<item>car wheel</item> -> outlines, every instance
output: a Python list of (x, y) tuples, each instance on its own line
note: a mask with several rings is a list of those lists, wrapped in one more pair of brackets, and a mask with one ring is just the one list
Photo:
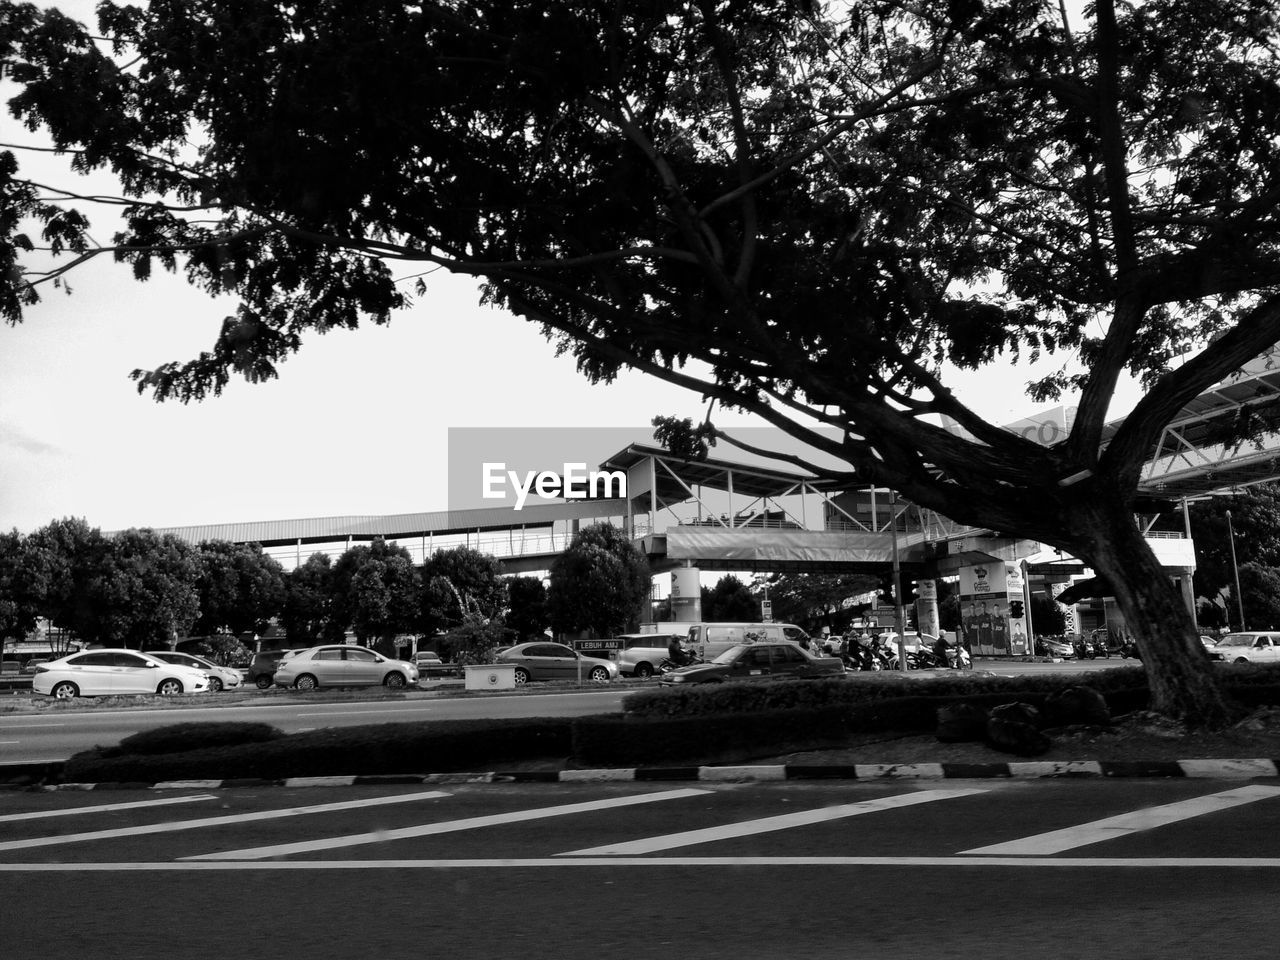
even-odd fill
[(221, 692), (224, 688), (223, 682), (218, 677), (210, 677), (209, 684), (209, 691), (212, 693), (216, 693)]
[(79, 696), (79, 691), (76, 685), (70, 682), (62, 682), (55, 685), (52, 689), (50, 694), (53, 698), (61, 700), (68, 700)]
[(398, 671), (392, 671), (384, 678), (384, 685), (389, 688), (394, 689), (400, 689), (406, 687), (406, 680), (403, 674)]
[(166, 679), (159, 684), (156, 690), (157, 694), (164, 696), (174, 696), (182, 693), (184, 688), (182, 683), (175, 679)]
[(634, 672), (636, 676), (642, 679), (648, 679), (654, 675), (654, 670), (651, 664), (645, 662), (637, 665)]
[(318, 685), (316, 678), (312, 675), (308, 674), (302, 674), (296, 678), (294, 685), (295, 689), (309, 691), (317, 689)]
[(271, 688), (273, 685), (272, 675), (266, 674), (259, 674), (255, 680), (255, 684), (259, 689), (264, 690)]
[(1248, 658), (1242, 657), (1234, 659), (1234, 663), (1240, 664), (1245, 663), (1249, 663)]
[(608, 669), (602, 666), (598, 666), (591, 669), (589, 677), (593, 683), (605, 683), (609, 682), (610, 678)]
[(514, 678), (516, 685), (524, 684), (529, 682), (531, 678), (527, 670), (517, 667), (514, 671)]

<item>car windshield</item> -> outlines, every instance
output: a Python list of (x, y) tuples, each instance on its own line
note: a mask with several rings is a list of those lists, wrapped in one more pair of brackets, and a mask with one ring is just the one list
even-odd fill
[(750, 644), (739, 644), (725, 650), (711, 661), (715, 663), (728, 664), (734, 663), (742, 652), (751, 646)]
[(1248, 647), (1253, 645), (1253, 636), (1244, 634), (1232, 634), (1225, 637), (1215, 645), (1220, 647), (1227, 646), (1237, 646)]

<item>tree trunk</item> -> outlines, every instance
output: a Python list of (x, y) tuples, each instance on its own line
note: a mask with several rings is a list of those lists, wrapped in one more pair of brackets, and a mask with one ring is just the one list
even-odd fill
[(1219, 728), (1230, 722), (1232, 712), (1183, 599), (1160, 564), (1129, 513), (1100, 499), (1086, 506), (1081, 528), (1089, 542), (1079, 545), (1080, 556), (1108, 581), (1140, 650), (1151, 693), (1151, 709), (1192, 726)]

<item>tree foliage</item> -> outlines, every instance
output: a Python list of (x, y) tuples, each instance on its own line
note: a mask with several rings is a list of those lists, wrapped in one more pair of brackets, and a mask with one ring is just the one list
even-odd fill
[(407, 548), (387, 544), (382, 538), (376, 538), (368, 545), (362, 544), (350, 547), (334, 563), (330, 580), (331, 602), (326, 629), (330, 636), (338, 638), (349, 626), (360, 642), (374, 646), (388, 654), (394, 654), (392, 639), (398, 633), (411, 631), (419, 617), (419, 578)]
[(647, 559), (619, 528), (607, 523), (596, 523), (583, 528), (576, 534), (567, 549), (552, 562), (547, 604), (553, 628), (558, 632), (588, 631), (593, 637), (610, 637), (637, 625), (650, 593), (651, 578)]
[(200, 574), (197, 583), (200, 613), (194, 628), (197, 633), (209, 635), (225, 631), (235, 634), (250, 632), (264, 632), (270, 620), (280, 613), (284, 599), (284, 573), (278, 561), (266, 554), (258, 544), (237, 544), (226, 541), (203, 541), (198, 546), (200, 561)]
[[(1241, 596), (1246, 626), (1251, 630), (1270, 629), (1280, 629), (1280, 570), (1255, 563), (1245, 563), (1239, 569)], [(1229, 616), (1234, 620), (1237, 605), (1233, 602), (1227, 608)], [(1232, 622), (1235, 628), (1240, 629), (1242, 625)]]
[(720, 578), (713, 587), (703, 587), (701, 591), (702, 611), (702, 619), (708, 621), (740, 621), (752, 622), (760, 620), (761, 610), (759, 601), (752, 593), (750, 587), (734, 575), (725, 575)]
[(324, 638), (331, 616), (333, 585), (332, 561), (327, 554), (315, 553), (287, 575), (280, 621), (290, 642), (295, 645), (317, 644)]
[(424, 632), (431, 634), (455, 628), (470, 620), (489, 621), (501, 615), (507, 600), (506, 583), (501, 576), (498, 561), (492, 556), (465, 545), (448, 549), (439, 549), (424, 563), (421, 572), (421, 625)]
[(547, 607), (547, 593), (545, 584), (541, 578), (530, 576), (520, 576), (507, 579), (508, 608), (504, 622), (519, 640), (541, 636), (550, 623)]
[[(0, 51), (19, 90), (10, 107), (25, 124), (44, 127), (81, 172), (110, 167), (122, 182), (124, 227), (109, 246), (92, 246), (84, 196), (25, 178), (13, 150), (0, 151), (0, 313), (16, 322), (45, 285), (85, 258), (110, 251), (143, 279), (155, 268), (182, 269), (196, 286), (242, 299), (206, 354), (134, 374), (141, 389), (183, 401), (220, 391), (234, 373), (261, 381), (313, 331), (383, 321), (406, 301), (390, 265), (440, 266), (482, 279), (485, 298), (533, 321), (595, 381), (629, 366), (781, 427), (843, 466), (808, 466), (836, 482), (880, 485), (965, 524), (1034, 538), (1077, 555), (1108, 580), (1141, 645), (1157, 708), (1194, 720), (1222, 723), (1226, 711), (1177, 594), (1132, 522), (1139, 470), (1163, 428), (1189, 400), (1280, 340), (1280, 94), (1277, 21), (1270, 0), (1100, 0), (1070, 23), (1067, 4), (872, 0), (820, 4), (791, 0), (721, 4), (689, 0), (620, 5), (610, 0), (334, 0), (246, 5), (235, 0), (156, 0), (144, 7), (100, 6), (98, 30), (110, 51), (58, 14), (3, 0)], [(1073, 360), (1027, 386), (1032, 400), (1079, 396), (1070, 437), (1044, 447), (984, 421), (948, 386), (948, 371), (1054, 354)], [(1141, 376), (1147, 392), (1103, 446), (1103, 425), (1122, 373)], [(1274, 413), (1261, 401), (1244, 408), (1232, 436), (1258, 436)]]

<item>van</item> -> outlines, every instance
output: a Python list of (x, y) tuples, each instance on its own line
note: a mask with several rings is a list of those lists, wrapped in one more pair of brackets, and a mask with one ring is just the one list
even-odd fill
[(736, 644), (769, 641), (792, 641), (807, 647), (812, 647), (809, 636), (802, 628), (789, 623), (706, 622), (688, 624), (688, 645), (702, 660), (710, 660)]

